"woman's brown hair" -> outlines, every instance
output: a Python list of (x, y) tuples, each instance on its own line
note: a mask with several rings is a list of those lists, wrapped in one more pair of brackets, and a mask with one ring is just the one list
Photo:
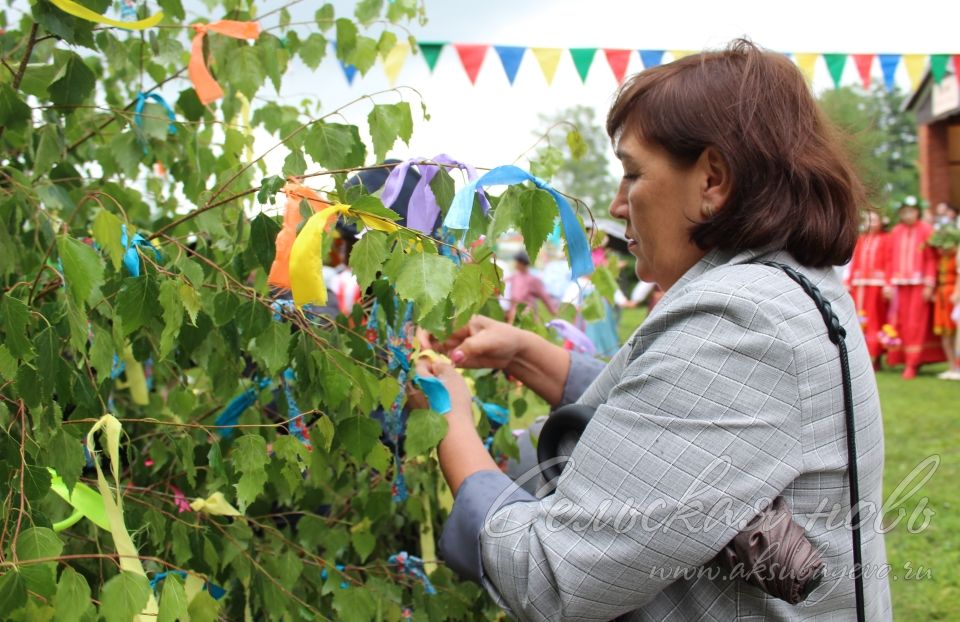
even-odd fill
[(640, 138), (663, 147), (681, 165), (692, 165), (708, 146), (716, 148), (727, 162), (733, 181), (729, 202), (712, 217), (691, 227), (691, 239), (702, 249), (719, 248), (737, 251), (765, 248), (787, 249), (801, 264), (817, 267), (845, 264), (850, 259), (857, 239), (860, 208), (867, 205), (866, 192), (843, 147), (841, 134), (824, 116), (799, 70), (782, 54), (762, 50), (747, 40), (736, 40), (722, 51), (700, 53), (629, 77), (618, 92), (607, 118), (607, 132), (614, 142), (623, 131), (637, 132)]

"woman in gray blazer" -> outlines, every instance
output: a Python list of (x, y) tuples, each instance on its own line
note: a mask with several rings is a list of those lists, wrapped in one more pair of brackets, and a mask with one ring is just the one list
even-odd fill
[[(506, 369), (555, 407), (576, 401), (597, 408), (553, 493), (538, 500), (497, 468), (473, 427), (470, 392), (452, 365), (420, 361), (420, 372), (441, 378), (452, 397), (448, 434), (438, 447), (441, 468), (456, 497), (440, 541), (440, 553), (459, 574), (479, 582), (508, 613), (522, 620), (850, 620), (856, 618), (843, 392), (838, 352), (812, 299), (781, 270), (752, 262), (760, 258), (792, 266), (814, 283), (832, 306), (846, 332), (860, 467), (863, 575), (867, 620), (891, 619), (884, 544), (879, 517), (883, 460), (882, 420), (874, 376), (853, 304), (832, 268), (849, 260), (856, 240), (859, 209), (865, 205), (863, 188), (797, 68), (786, 58), (739, 40), (723, 51), (698, 54), (633, 76), (619, 91), (606, 127), (625, 172), (610, 213), (624, 220), (639, 279), (657, 283), (666, 293), (657, 307), (607, 365), (568, 352), (535, 335), (486, 318), (475, 318), (443, 345), (457, 366)], [(719, 575), (705, 566), (758, 512), (781, 495), (825, 561), (825, 580), (801, 605), (791, 606), (738, 579)]]

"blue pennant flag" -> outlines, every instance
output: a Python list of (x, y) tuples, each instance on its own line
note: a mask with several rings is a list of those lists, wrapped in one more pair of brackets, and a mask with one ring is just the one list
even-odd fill
[(644, 69), (649, 69), (662, 64), (662, 58), (664, 54), (664, 50), (638, 50), (643, 64)]
[(510, 84), (513, 85), (518, 69), (526, 49), (527, 48), (514, 46), (493, 46), (500, 59)]
[(888, 91), (892, 91), (894, 88), (895, 74), (901, 58), (901, 54), (879, 54), (878, 57), (881, 67), (886, 87)]

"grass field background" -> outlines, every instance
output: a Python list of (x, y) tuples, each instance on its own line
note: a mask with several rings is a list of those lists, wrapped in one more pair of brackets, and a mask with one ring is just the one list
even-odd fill
[[(884, 370), (877, 374), (884, 421), (885, 447), (884, 498), (888, 499), (901, 482), (922, 480), (908, 477), (918, 464), (931, 456), (939, 456), (939, 464), (930, 479), (898, 507), (904, 510), (904, 517), (886, 536), (894, 615), (896, 621), (960, 620), (960, 382), (938, 380), (935, 375), (945, 369), (945, 365), (924, 367), (914, 381), (901, 380), (899, 370)], [(620, 334), (622, 343), (645, 318), (646, 309), (626, 309), (621, 316)], [(913, 525), (922, 525), (921, 514), (924, 509), (930, 512), (928, 526), (914, 534), (909, 531), (910, 518), (916, 512)], [(888, 524), (897, 518), (898, 509), (887, 514)], [(916, 578), (905, 578), (910, 573)]]

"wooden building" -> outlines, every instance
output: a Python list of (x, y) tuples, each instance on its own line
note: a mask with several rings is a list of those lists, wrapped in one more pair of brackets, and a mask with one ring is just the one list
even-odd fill
[(915, 112), (918, 125), (918, 144), (920, 184), (920, 195), (932, 206), (945, 202), (960, 207), (960, 80), (949, 70), (938, 86), (928, 70), (919, 88), (906, 103), (906, 109)]

